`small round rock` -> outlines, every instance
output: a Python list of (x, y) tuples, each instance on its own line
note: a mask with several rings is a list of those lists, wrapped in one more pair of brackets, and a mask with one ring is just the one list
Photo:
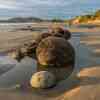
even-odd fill
[(46, 89), (52, 87), (56, 84), (56, 80), (54, 75), (50, 72), (46, 71), (41, 71), (39, 72), (38, 72), (34, 74), (33, 75), (31, 78), (30, 83), (33, 88), (44, 89)]

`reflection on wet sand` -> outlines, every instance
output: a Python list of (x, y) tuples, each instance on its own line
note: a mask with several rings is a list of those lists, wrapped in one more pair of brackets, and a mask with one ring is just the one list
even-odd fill
[[(100, 59), (100, 37), (99, 33), (94, 34), (96, 33), (92, 34), (94, 33), (90, 34), (85, 35), (87, 36), (81, 37), (80, 42), (80, 44), (84, 45), (86, 48), (87, 46), (87, 49), (89, 50), (90, 56), (89, 54), (89, 59), (92, 59), (94, 61), (95, 65), (100, 65), (100, 61), (99, 63)], [(93, 63), (93, 65), (94, 65), (94, 64)]]

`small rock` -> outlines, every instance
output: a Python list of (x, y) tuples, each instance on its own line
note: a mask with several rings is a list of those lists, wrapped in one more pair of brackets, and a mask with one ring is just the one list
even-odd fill
[(52, 87), (56, 84), (56, 80), (54, 75), (51, 73), (47, 71), (41, 71), (39, 72), (38, 72), (34, 74), (33, 75), (30, 81), (30, 83), (33, 88), (37, 88), (44, 89)]

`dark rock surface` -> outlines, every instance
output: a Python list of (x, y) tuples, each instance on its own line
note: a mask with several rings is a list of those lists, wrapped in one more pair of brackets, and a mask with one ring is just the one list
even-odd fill
[(52, 36), (61, 37), (67, 39), (65, 40), (69, 40), (71, 38), (71, 34), (68, 30), (61, 27), (55, 27), (53, 28), (52, 28), (49, 30), (49, 34), (50, 32)]
[(50, 36), (46, 38), (41, 41), (38, 46), (36, 50), (36, 54), (38, 63), (38, 69), (39, 71), (44, 70), (50, 71), (54, 73), (57, 77), (59, 79), (57, 80), (62, 79), (69, 76), (69, 74), (71, 74), (73, 70), (74, 66), (75, 58), (75, 54), (74, 49), (68, 41), (62, 38), (58, 37), (57, 37)]

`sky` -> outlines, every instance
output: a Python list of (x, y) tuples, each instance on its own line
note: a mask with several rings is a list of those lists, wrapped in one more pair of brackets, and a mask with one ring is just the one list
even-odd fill
[(84, 14), (91, 13), (100, 8), (100, 0), (0, 0), (0, 18), (14, 17), (18, 17), (20, 16), (25, 17), (32, 16), (42, 18), (69, 18), (79, 15)]

